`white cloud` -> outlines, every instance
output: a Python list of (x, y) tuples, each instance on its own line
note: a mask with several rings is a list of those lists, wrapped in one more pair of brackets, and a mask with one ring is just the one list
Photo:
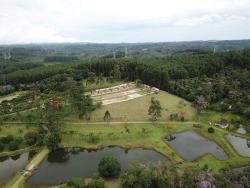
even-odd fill
[[(245, 38), (250, 38), (250, 34), (249, 30), (246, 26), (250, 24), (250, 0), (151, 0), (88, 0), (0, 0), (0, 43), (19, 43), (42, 42), (75, 42), (80, 41), (109, 42), (128, 42), (159, 41), (178, 40), (209, 39), (212, 37), (211, 30), (218, 35), (217, 38), (223, 38), (227, 30), (233, 31), (239, 30), (242, 32), (230, 32), (230, 35), (226, 35), (228, 39)], [(211, 27), (210, 31), (205, 30), (206, 24)], [(199, 25), (199, 30), (196, 29)]]

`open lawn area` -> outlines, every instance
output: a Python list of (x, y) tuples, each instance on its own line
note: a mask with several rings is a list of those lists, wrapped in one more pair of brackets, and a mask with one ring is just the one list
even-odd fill
[(163, 140), (164, 136), (171, 133), (173, 131), (181, 131), (189, 128), (193, 125), (190, 123), (182, 123), (174, 124), (158, 123), (154, 125), (149, 123), (145, 123), (113, 124), (79, 124), (75, 123), (73, 124), (65, 124), (63, 131), (63, 136), (61, 146), (66, 147), (75, 147), (94, 148), (92, 149), (99, 148), (109, 146), (119, 146), (125, 148), (135, 148), (140, 147), (144, 148), (153, 149), (167, 156), (171, 156), (171, 160), (174, 162), (179, 162), (183, 160), (175, 154), (174, 150), (169, 147)]
[(27, 126), (23, 124), (5, 124), (7, 125), (2, 125), (0, 128), (0, 137), (6, 136), (8, 135), (17, 136), (21, 136), (21, 137), (25, 135), (25, 133), (29, 132), (30, 131), (34, 130), (37, 128), (33, 125), (27, 125)]
[(163, 91), (161, 91), (157, 94), (152, 94), (141, 97), (127, 101), (103, 106), (92, 113), (91, 118), (92, 121), (102, 121), (106, 110), (108, 110), (110, 113), (113, 121), (124, 121), (122, 122), (131, 121), (148, 121), (150, 117), (148, 114), (148, 110), (150, 103), (151, 97), (154, 97), (161, 102), (160, 103), (163, 109), (162, 112), (162, 117), (159, 118), (160, 121), (169, 120), (171, 114), (178, 113), (180, 118), (183, 115), (186, 120), (191, 120), (194, 115), (196, 114), (196, 110), (192, 107), (191, 103), (188, 102), (178, 97)]
[(201, 122), (209, 123), (210, 122), (218, 122), (222, 120), (223, 119), (229, 122), (232, 120), (240, 120), (241, 117), (238, 115), (230, 113), (224, 113), (212, 111), (205, 111), (207, 112), (202, 112), (198, 114), (196, 115), (198, 116), (195, 116), (194, 120)]
[(15, 138), (19, 137), (22, 138), (22, 141), (18, 147), (18, 149), (14, 151), (10, 151), (9, 148), (10, 147), (6, 144), (5, 144), (3, 152), (0, 153), (0, 156), (4, 156), (11, 155), (19, 154), (23, 152), (24, 152), (30, 148), (24, 140), (24, 135), (28, 132), (36, 129), (35, 126), (30, 125), (28, 126), (27, 126), (23, 124), (8, 124), (6, 125), (2, 125), (0, 128), (0, 138), (5, 137), (10, 135), (14, 137)]

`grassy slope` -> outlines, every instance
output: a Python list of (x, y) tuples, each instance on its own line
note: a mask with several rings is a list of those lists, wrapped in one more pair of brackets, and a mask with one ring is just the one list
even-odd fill
[[(148, 110), (151, 98), (152, 97), (154, 97), (159, 100), (163, 109), (162, 112), (162, 117), (158, 119), (161, 120), (169, 120), (169, 115), (173, 113), (183, 113), (183, 114), (185, 118), (190, 120), (194, 116), (196, 112), (194, 108), (192, 107), (190, 103), (176, 96), (175, 96), (163, 91), (162, 90), (159, 94), (155, 94), (149, 95), (131, 100), (129, 101), (103, 106), (92, 113), (92, 120), (95, 121), (103, 121), (103, 117), (106, 110), (109, 110), (114, 121), (148, 121), (150, 116), (148, 114)], [(185, 105), (180, 104), (180, 101), (184, 101)]]

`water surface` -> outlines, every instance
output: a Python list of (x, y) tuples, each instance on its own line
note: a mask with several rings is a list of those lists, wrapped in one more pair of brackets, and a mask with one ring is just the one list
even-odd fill
[(239, 154), (243, 156), (250, 157), (250, 149), (247, 145), (247, 140), (243, 138), (231, 135), (226, 135), (227, 140), (232, 144), (234, 148)]
[(166, 157), (152, 150), (146, 150), (141, 148), (125, 150), (118, 147), (113, 147), (111, 148), (106, 148), (94, 151), (89, 150), (85, 150), (77, 148), (65, 149), (60, 149), (54, 152), (50, 153), (35, 172), (33, 176), (28, 180), (29, 185), (35, 187), (38, 185), (50, 185), (62, 183), (66, 182), (74, 177), (90, 177), (97, 173), (98, 165), (99, 161), (105, 156), (113, 156), (118, 159), (121, 165), (122, 170), (126, 169), (133, 161), (147, 162), (148, 161), (154, 162), (165, 161)]
[(240, 125), (238, 129), (237, 128), (236, 132), (242, 134), (246, 134), (247, 131), (246, 130), (244, 127), (245, 126)]
[(9, 157), (1, 157), (0, 160), (0, 184), (6, 182), (17, 172), (23, 169), (27, 163), (29, 158), (29, 154), (28, 152), (20, 155), (17, 155)]
[(216, 157), (218, 159), (223, 160), (228, 158), (227, 154), (226, 154), (222, 148), (218, 146), (215, 142), (209, 140), (203, 137), (197, 133), (193, 131), (184, 131), (186, 132), (177, 133), (173, 135), (177, 137), (173, 140), (168, 142), (171, 147), (175, 149), (178, 154), (185, 160), (188, 161), (192, 161), (205, 154), (210, 153)]

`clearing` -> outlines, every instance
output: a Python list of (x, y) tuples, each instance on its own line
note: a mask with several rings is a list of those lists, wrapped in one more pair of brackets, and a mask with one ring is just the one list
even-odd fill
[[(131, 89), (135, 93), (123, 94), (131, 90), (115, 93), (103, 95), (101, 97), (105, 105), (103, 105), (98, 109), (92, 113), (91, 118), (92, 121), (103, 121), (103, 117), (107, 109), (110, 113), (113, 121), (121, 121), (125, 122), (130, 121), (148, 121), (150, 117), (148, 114), (148, 110), (150, 103), (151, 97), (154, 97), (161, 102), (160, 103), (163, 109), (161, 115), (163, 116), (157, 119), (160, 121), (165, 121), (170, 119), (170, 114), (178, 114), (179, 118), (183, 116), (185, 120), (191, 120), (195, 116), (196, 112), (191, 103), (183, 99), (163, 91), (156, 94), (152, 93), (147, 93), (144, 91), (137, 89)], [(106, 104), (110, 102), (112, 104)]]

